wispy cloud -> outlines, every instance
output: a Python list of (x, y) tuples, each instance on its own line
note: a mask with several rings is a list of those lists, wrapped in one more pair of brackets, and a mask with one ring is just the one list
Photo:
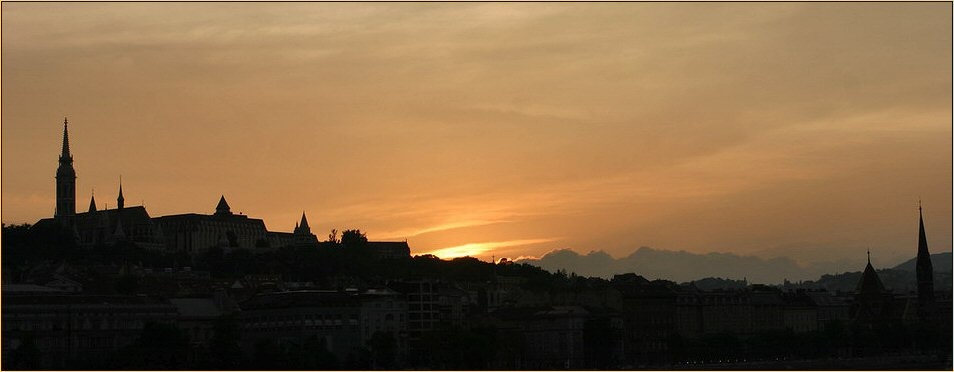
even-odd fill
[(424, 234), (462, 228), (488, 225), (511, 222), (508, 220), (465, 220), (446, 223), (438, 225), (420, 228), (412, 228), (388, 232), (376, 233), (382, 237), (382, 239), (394, 239), (414, 237)]

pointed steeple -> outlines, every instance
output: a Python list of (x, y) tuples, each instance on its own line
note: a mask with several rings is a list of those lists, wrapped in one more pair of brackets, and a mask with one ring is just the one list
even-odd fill
[(124, 199), (122, 185), (122, 180), (120, 175), (119, 191), (117, 199), (117, 208), (120, 209), (120, 210), (124, 208)]
[(62, 151), (60, 157), (60, 162), (67, 160), (72, 163), (72, 157), (70, 153), (69, 145), (68, 130), (68, 119), (64, 117), (64, 123), (62, 145)]
[(231, 215), (230, 207), (224, 197), (224, 195), (220, 196), (220, 200), (217, 205), (215, 215)]
[(64, 122), (62, 144), (62, 149), (59, 158), (59, 164), (56, 173), (56, 207), (54, 215), (61, 223), (70, 224), (76, 210), (75, 195), (75, 185), (76, 173), (73, 167), (73, 159), (69, 149), (68, 128), (68, 120), (64, 117)]
[(303, 212), (300, 221), (296, 223), (293, 233), (294, 237), (294, 244), (301, 246), (312, 246), (318, 243), (316, 236), (312, 233), (304, 211)]
[(91, 198), (88, 212), (96, 212), (97, 210), (97, 208), (95, 202), (94, 194), (91, 194)]
[(933, 265), (927, 243), (923, 219), (923, 212), (919, 201), (919, 230), (918, 251), (916, 261), (916, 273), (918, 293), (918, 311), (919, 319), (923, 321), (929, 321), (933, 320), (935, 313), (935, 301), (933, 281)]
[[(929, 257), (930, 255), (924, 227), (923, 216), (922, 208), (919, 201), (919, 230), (918, 253), (918, 257), (927, 256)], [(931, 261), (926, 261), (929, 263)]]
[(877, 273), (870, 262), (870, 251), (868, 251), (868, 262), (860, 279), (856, 288), (856, 293), (870, 295), (880, 294), (885, 292), (885, 288)]
[(302, 233), (306, 234), (310, 234), (311, 232), (304, 211), (303, 211), (300, 223), (298, 224), (300, 229)]

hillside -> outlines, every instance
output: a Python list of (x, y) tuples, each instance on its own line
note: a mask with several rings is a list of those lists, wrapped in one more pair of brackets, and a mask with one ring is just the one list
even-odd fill
[[(944, 252), (944, 253), (931, 254), (931, 259), (934, 271), (936, 272), (941, 272), (952, 273), (952, 256), (954, 256), (951, 252)], [(891, 269), (915, 272), (916, 257), (909, 260), (894, 267)]]
[[(831, 291), (852, 292), (856, 289), (858, 281), (860, 280), (862, 274), (859, 270), (858, 272), (848, 272), (834, 275), (830, 274), (826, 274), (822, 276), (816, 281), (808, 281), (800, 283), (794, 286), (805, 288), (821, 288)], [(879, 277), (886, 288), (896, 294), (901, 294), (916, 291), (916, 282), (915, 271), (893, 269), (876, 270)], [(952, 275), (950, 271), (946, 272), (941, 272), (935, 271), (934, 276), (935, 290), (952, 290)]]

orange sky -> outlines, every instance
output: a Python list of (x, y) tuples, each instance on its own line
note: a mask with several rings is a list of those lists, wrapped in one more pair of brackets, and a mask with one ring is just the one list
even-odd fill
[(915, 255), (918, 196), (922, 197), (932, 252), (951, 251), (952, 234), (952, 19), (950, 3), (567, 3), (2, 3), (2, 220), (6, 223), (34, 222), (53, 213), (53, 182), (64, 115), (68, 116), (77, 177), (77, 210), (85, 210), (93, 188), (99, 203), (114, 207), (118, 178), (122, 174), (127, 204), (144, 203), (152, 216), (190, 212), (211, 213), (221, 193), (236, 211), (264, 219), (270, 229), (289, 232), (303, 209), (320, 239), (331, 229), (360, 228), (373, 240), (408, 239), (415, 254), (435, 251), (445, 257), (469, 253), (481, 258), (539, 256), (553, 249), (602, 250), (619, 257), (645, 245), (660, 249), (791, 257), (801, 262), (844, 260), (863, 262), (867, 246), (876, 265)]

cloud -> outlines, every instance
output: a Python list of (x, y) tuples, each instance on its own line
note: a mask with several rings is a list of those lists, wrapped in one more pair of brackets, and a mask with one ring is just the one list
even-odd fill
[(401, 237), (407, 238), (429, 233), (438, 232), (462, 228), (488, 225), (511, 222), (506, 220), (469, 220), (465, 221), (457, 221), (428, 227), (381, 233), (382, 239), (393, 239)]

